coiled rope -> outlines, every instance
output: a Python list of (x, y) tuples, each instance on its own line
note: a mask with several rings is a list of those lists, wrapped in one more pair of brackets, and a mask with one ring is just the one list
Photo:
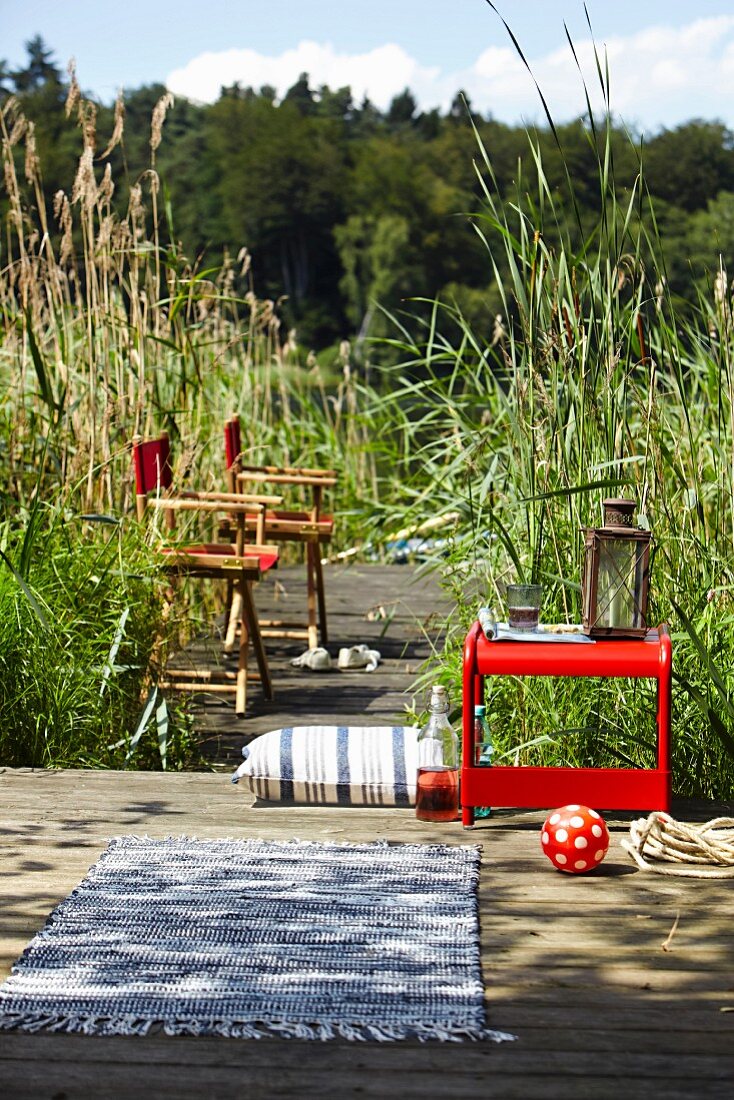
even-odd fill
[(621, 844), (641, 868), (661, 874), (705, 878), (734, 878), (734, 818), (722, 817), (713, 819), (703, 824), (693, 824), (678, 822), (665, 812), (658, 811), (631, 823), (630, 838), (622, 840)]

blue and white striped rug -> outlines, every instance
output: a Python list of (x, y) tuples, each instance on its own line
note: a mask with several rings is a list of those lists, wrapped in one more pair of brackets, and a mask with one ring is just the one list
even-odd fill
[(279, 843), (257, 840), (150, 839), (127, 836), (114, 839), (77, 889), (53, 912), (46, 927), (30, 943), (0, 991), (0, 1028), (144, 1036), (152, 1027), (173, 1035), (278, 1036), (308, 1039), (392, 1040), (410, 1038), (447, 1040), (512, 1038), (486, 1028), (480, 965), (477, 901), (479, 849), (438, 845)]

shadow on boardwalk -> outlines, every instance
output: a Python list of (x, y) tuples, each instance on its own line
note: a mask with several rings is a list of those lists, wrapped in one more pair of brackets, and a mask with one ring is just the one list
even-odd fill
[[(518, 1035), (515, 1043), (355, 1043), (150, 1036), (139, 1038), (0, 1032), (1, 1094), (19, 1100), (92, 1097), (126, 1100), (148, 1095), (173, 1100), (300, 1097), (360, 1097), (375, 1100), (618, 1100), (644, 1100), (659, 1095), (669, 1100), (730, 1100), (734, 1076), (734, 1003), (731, 881), (671, 879), (638, 871), (618, 842), (629, 831), (629, 815), (605, 815), (614, 840), (603, 865), (588, 876), (564, 875), (552, 868), (541, 851), (539, 833), (546, 811), (498, 810), (467, 834), (457, 822), (425, 823), (411, 809), (258, 803), (243, 783), (234, 788), (223, 774), (0, 769), (0, 979), (47, 917), (99, 857), (111, 835), (224, 837), (348, 842), (479, 844), (483, 852), (479, 885), (480, 945), (489, 1025)], [(245, 738), (282, 724), (312, 720), (389, 722), (400, 716), (421, 661), (431, 653), (432, 629), (421, 630), (441, 602), (434, 578), (417, 579), (408, 567), (330, 569), (327, 580), (331, 621), (330, 650), (367, 640), (386, 656), (376, 673), (305, 673), (288, 664), (300, 642), (270, 646), (277, 699), (266, 705), (253, 684), (247, 720), (237, 722), (230, 704), (199, 705), (200, 728), (210, 727), (212, 751), (237, 755)], [(732, 807), (677, 802), (672, 811), (678, 820), (701, 820), (732, 812)], [(297, 571), (282, 570), (279, 606), (301, 606), (302, 578)], [(257, 595), (263, 614), (270, 610), (275, 593), (263, 585)], [(365, 618), (380, 604), (392, 619)]]
[[(433, 573), (422, 573), (412, 565), (352, 565), (325, 566), (328, 624), (328, 649), (333, 659), (333, 669), (321, 673), (291, 666), (291, 660), (307, 648), (304, 640), (268, 638), (266, 644), (275, 692), (273, 701), (264, 700), (258, 682), (248, 685), (247, 718), (237, 720), (230, 696), (198, 695), (195, 704), (195, 719), (205, 755), (211, 762), (230, 765), (239, 759), (243, 741), (280, 726), (325, 722), (332, 724), (389, 724), (403, 720), (406, 708), (412, 704), (411, 687), (423, 664), (440, 644), (441, 625), (450, 606)], [(304, 619), (306, 606), (305, 571), (299, 566), (284, 567), (254, 589), (259, 614), (264, 618)], [(340, 648), (364, 643), (380, 651), (382, 659), (375, 672), (337, 670), (336, 659)], [(217, 640), (213, 639), (192, 649), (195, 664), (204, 666), (222, 662)]]

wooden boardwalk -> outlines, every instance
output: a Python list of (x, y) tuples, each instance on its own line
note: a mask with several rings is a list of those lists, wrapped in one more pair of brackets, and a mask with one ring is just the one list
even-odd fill
[[(479, 843), (484, 848), (480, 892), (483, 967), (490, 1025), (517, 1034), (513, 1044), (450, 1044), (317, 1042), (149, 1037), (109, 1039), (68, 1035), (0, 1033), (0, 1082), (7, 1098), (174, 1098), (297, 1097), (478, 1098), (615, 1098), (731, 1098), (734, 1079), (734, 883), (668, 879), (639, 872), (617, 844), (628, 823), (608, 818), (614, 836), (609, 855), (594, 876), (576, 878), (554, 871), (540, 851), (538, 833), (543, 814), (504, 811), (467, 833), (457, 824), (425, 825), (406, 810), (255, 806), (249, 794), (222, 775), (10, 770), (0, 770), (0, 849), (1, 853), (0, 966), (3, 975), (50, 911), (80, 880), (114, 834), (258, 837), (273, 839)], [(710, 808), (675, 805), (680, 820), (710, 816)]]
[[(195, 722), (205, 756), (214, 764), (229, 767), (239, 759), (243, 742), (261, 733), (296, 723), (389, 724), (405, 720), (405, 710), (413, 701), (410, 689), (422, 665), (437, 644), (447, 603), (434, 574), (424, 574), (407, 565), (325, 565), (329, 637), (327, 647), (333, 659), (333, 669), (321, 673), (291, 666), (291, 660), (306, 649), (305, 641), (268, 638), (266, 644), (276, 697), (270, 703), (263, 698), (258, 682), (248, 685), (247, 717), (239, 720), (234, 716), (232, 696), (199, 695), (195, 705)], [(264, 618), (296, 619), (305, 617), (305, 575), (302, 567), (283, 567), (253, 590), (259, 613)], [(382, 660), (376, 672), (339, 671), (335, 662), (340, 648), (365, 643), (381, 652)], [(223, 662), (218, 638), (198, 643), (189, 653), (193, 665), (207, 667)]]
[[(236, 720), (231, 703), (202, 696), (196, 716), (214, 772), (183, 774), (0, 770), (0, 973), (2, 977), (53, 907), (72, 890), (114, 835), (132, 834), (360, 841), (479, 843), (484, 851), (480, 888), (482, 954), (489, 1024), (519, 1037), (511, 1044), (330, 1043), (150, 1037), (140, 1039), (0, 1033), (1, 1094), (9, 1098), (122, 1098), (349, 1097), (557, 1100), (680, 1098), (728, 1098), (734, 1094), (734, 883), (668, 879), (639, 872), (619, 846), (630, 820), (606, 816), (614, 839), (607, 860), (592, 877), (572, 877), (554, 871), (539, 849), (541, 813), (500, 811), (468, 833), (457, 824), (425, 825), (407, 810), (256, 805), (246, 789), (230, 785), (228, 774), (246, 738), (293, 722), (392, 723), (402, 717), (417, 670), (436, 640), (440, 594), (432, 578), (416, 578), (409, 567), (330, 567), (327, 578), (332, 656), (342, 647), (369, 640), (386, 658), (375, 673), (312, 673), (291, 668), (290, 659), (304, 647), (299, 643), (269, 643), (277, 699), (266, 704), (253, 684), (246, 720)], [(281, 612), (303, 605), (302, 573), (288, 568), (279, 572), (277, 590), (262, 584), (256, 593), (260, 610)], [(734, 808), (675, 804), (674, 815), (682, 820), (703, 820)], [(203, 648), (195, 659), (216, 659), (216, 648)]]

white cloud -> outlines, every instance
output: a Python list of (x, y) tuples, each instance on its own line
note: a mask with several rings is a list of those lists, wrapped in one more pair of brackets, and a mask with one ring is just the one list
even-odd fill
[[(357, 101), (366, 95), (382, 109), (407, 86), (411, 88), (423, 109), (439, 106), (446, 110), (458, 89), (466, 90), (475, 108), (510, 122), (544, 117), (530, 74), (512, 46), (492, 46), (484, 50), (469, 69), (453, 72), (423, 66), (401, 46), (391, 43), (361, 54), (340, 53), (330, 44), (305, 41), (275, 57), (247, 49), (233, 49), (217, 53), (203, 53), (170, 74), (166, 83), (172, 91), (206, 103), (217, 99), (221, 87), (238, 81), (244, 86), (273, 85), (280, 96), (306, 71), (314, 88), (324, 83), (334, 89), (349, 84)], [(629, 35), (616, 35), (596, 44), (603, 67), (606, 59), (610, 68), (612, 109), (631, 124), (652, 129), (698, 116), (734, 122), (730, 101), (734, 89), (734, 15), (699, 19), (680, 27), (651, 26)], [(585, 111), (585, 101), (581, 78), (568, 45), (528, 60), (555, 119), (562, 122)], [(574, 42), (576, 55), (594, 106), (602, 106), (592, 40), (588, 38)]]
[(216, 53), (203, 53), (169, 75), (167, 85), (172, 92), (203, 102), (212, 102), (218, 97), (220, 88), (238, 81), (244, 86), (260, 87), (266, 84), (274, 86), (280, 96), (298, 80), (301, 73), (309, 73), (311, 87), (326, 85), (333, 89), (349, 85), (356, 101), (360, 101), (366, 93), (379, 108), (386, 108), (394, 96), (409, 87), (416, 91), (429, 88), (439, 77), (439, 68), (424, 68), (400, 46), (390, 43), (362, 54), (352, 55), (337, 53), (331, 45), (302, 40), (295, 49), (288, 50), (277, 56), (267, 56), (248, 49), (233, 49)]
[[(609, 63), (612, 110), (630, 122), (653, 128), (662, 123), (668, 125), (696, 116), (713, 117), (732, 116), (727, 98), (734, 90), (734, 17), (723, 16), (698, 20), (681, 27), (653, 26), (628, 36), (614, 36), (596, 45), (602, 67)], [(491, 110), (497, 118), (540, 117), (538, 99), (528, 72), (515, 51), (490, 49), (481, 54), (467, 78), (466, 86), (478, 107)], [(585, 108), (581, 78), (569, 47), (529, 61), (554, 117), (562, 121), (582, 112)], [(576, 54), (593, 106), (603, 106), (591, 38), (574, 42)]]

